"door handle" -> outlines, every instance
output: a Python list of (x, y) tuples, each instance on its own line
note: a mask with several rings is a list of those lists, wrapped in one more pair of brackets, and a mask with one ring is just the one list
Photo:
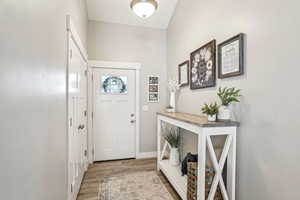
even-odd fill
[(78, 130), (81, 130), (85, 128), (86, 127), (82, 124), (78, 126)]
[(135, 123), (136, 120), (131, 120), (130, 123)]

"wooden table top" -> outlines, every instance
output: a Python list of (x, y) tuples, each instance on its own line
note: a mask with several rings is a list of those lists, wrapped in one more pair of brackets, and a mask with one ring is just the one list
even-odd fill
[(237, 127), (239, 126), (239, 122), (227, 120), (218, 120), (215, 122), (209, 122), (207, 118), (208, 117), (191, 114), (178, 112), (173, 113), (171, 112), (159, 112), (156, 114), (160, 115), (185, 122), (203, 127), (224, 127), (233, 126)]

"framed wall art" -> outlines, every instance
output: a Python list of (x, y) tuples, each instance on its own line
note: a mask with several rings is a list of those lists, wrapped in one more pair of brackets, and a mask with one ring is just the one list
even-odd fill
[(244, 34), (242, 33), (229, 39), (225, 41), (218, 45), (218, 78), (225, 78), (242, 75), (244, 72)]
[(149, 76), (147, 77), (148, 93), (148, 102), (152, 103), (156, 103), (159, 102), (159, 77), (157, 76)]
[(184, 62), (180, 64), (179, 63), (178, 70), (178, 83), (180, 86), (181, 87), (189, 85), (189, 60), (188, 60)]
[(191, 67), (190, 74), (190, 87), (192, 90), (210, 87), (214, 87), (216, 84), (216, 40), (213, 40), (208, 43), (191, 53), (190, 56)]

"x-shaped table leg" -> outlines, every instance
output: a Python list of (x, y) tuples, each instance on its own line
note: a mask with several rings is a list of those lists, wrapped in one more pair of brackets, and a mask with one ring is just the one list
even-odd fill
[(213, 145), (210, 136), (207, 136), (207, 145), (210, 155), (212, 163), (216, 173), (213, 180), (209, 194), (208, 199), (209, 200), (213, 200), (217, 189), (218, 184), (220, 183), (220, 187), (224, 200), (229, 200), (228, 195), (224, 182), (222, 175), (223, 170), (228, 153), (229, 152), (232, 141), (232, 135), (228, 135), (226, 139), (221, 157), (219, 163), (217, 160)]

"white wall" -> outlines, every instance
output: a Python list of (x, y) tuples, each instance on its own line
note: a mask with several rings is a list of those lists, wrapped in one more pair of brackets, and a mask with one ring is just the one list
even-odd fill
[(1, 95), (0, 106), (0, 156), (1, 160), (0, 169), (0, 191), (1, 199), (10, 200), (66, 200), (67, 196), (66, 121), (66, 14), (72, 15), (84, 43), (86, 43), (86, 19), (85, 0), (61, 0), (43, 1), (29, 0), (25, 1), (7, 0), (1, 0), (0, 5), (0, 91)]
[[(300, 71), (299, 62), (300, 53), (299, 48), (300, 22), (299, 1), (295, 0), (284, 1), (276, 0), (246, 0), (242, 1), (234, 0), (226, 1), (208, 0), (192, 1), (180, 0), (167, 32), (168, 43), (167, 47), (168, 51), (167, 59), (168, 63), (168, 76), (177, 76), (176, 65), (189, 58), (189, 53), (215, 38), (219, 43), (241, 32), (246, 33), (246, 74), (241, 77), (219, 80), (216, 86), (234, 86), (242, 89), (243, 96), (242, 101), (236, 108), (236, 113), (241, 125), (238, 133), (237, 164), (237, 200), (268, 200), (299, 199), (300, 193), (298, 187), (300, 183), (300, 170), (299, 163), (300, 153), (299, 114), (300, 110), (299, 75)], [(204, 102), (216, 101), (216, 88), (203, 89), (192, 91), (188, 88), (182, 89), (178, 103), (179, 111), (201, 114), (200, 108)]]
[[(124, 25), (105, 23), (93, 21), (89, 21), (88, 30), (88, 49), (89, 59), (94, 60), (116, 61), (131, 62), (138, 62), (142, 64), (140, 85), (141, 83), (141, 101), (141, 108), (144, 104), (149, 106), (149, 111), (145, 112), (141, 110), (141, 127), (140, 146), (141, 152), (151, 152), (156, 151), (156, 112), (164, 108), (166, 98), (164, 90), (166, 83), (166, 31), (157, 29), (146, 28)], [(147, 75), (160, 75), (162, 92), (161, 93), (161, 103), (147, 103)]]

